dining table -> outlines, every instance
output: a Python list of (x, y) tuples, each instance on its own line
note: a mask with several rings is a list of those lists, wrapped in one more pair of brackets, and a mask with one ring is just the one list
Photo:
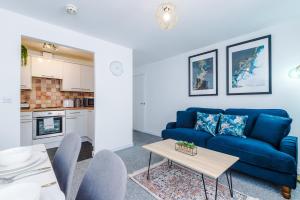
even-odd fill
[[(14, 183), (6, 184), (0, 184), (0, 190), (10, 185), (10, 184), (21, 183), (36, 183), (41, 186), (40, 200), (65, 200), (65, 196), (63, 192), (61, 190), (59, 186), (49, 157), (46, 148), (44, 144), (36, 144), (38, 145), (34, 145), (26, 147), (27, 148), (31, 148), (33, 154), (36, 153), (40, 153), (44, 154), (45, 160), (38, 165), (31, 169), (30, 170), (38, 169), (49, 168), (49, 170), (45, 172), (26, 177), (20, 179), (13, 182)], [(26, 173), (26, 171), (23, 172)], [(21, 193), (20, 196), (22, 195)]]

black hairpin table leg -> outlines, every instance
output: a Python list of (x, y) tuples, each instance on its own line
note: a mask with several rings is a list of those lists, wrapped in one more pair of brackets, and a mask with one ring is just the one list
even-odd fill
[(217, 200), (217, 196), (218, 188), (218, 177), (216, 180), (215, 194), (215, 200)]
[(149, 162), (148, 167), (147, 180), (151, 179), (150, 178), (149, 174), (150, 172), (150, 168), (151, 162), (152, 152), (150, 152)]
[[(206, 187), (204, 178), (203, 174), (201, 174), (202, 178), (203, 186), (204, 187), (205, 199), (208, 200)], [(215, 200), (217, 200), (218, 185), (218, 178), (216, 179), (215, 194)]]
[(201, 174), (202, 178), (202, 179), (204, 190), (206, 200), (208, 200), (206, 188), (203, 174)]
[[(232, 176), (230, 168), (227, 172), (226, 170), (226, 176), (228, 185), (230, 192), (231, 197), (233, 197), (233, 189)], [(229, 177), (228, 175), (229, 172)]]

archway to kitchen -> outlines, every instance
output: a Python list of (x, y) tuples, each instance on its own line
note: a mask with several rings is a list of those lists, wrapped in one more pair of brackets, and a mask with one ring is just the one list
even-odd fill
[(21, 41), (21, 100), (21, 125), (21, 145), (45, 144), (51, 159), (53, 157), (63, 137), (68, 134), (77, 134), (81, 136), (83, 142), (79, 160), (89, 159), (92, 155), (95, 137), (95, 116), (94, 99), (95, 95), (94, 90), (94, 79), (95, 75), (94, 71), (94, 53), (89, 51), (84, 50), (55, 43), (54, 41), (48, 41), (22, 36)]

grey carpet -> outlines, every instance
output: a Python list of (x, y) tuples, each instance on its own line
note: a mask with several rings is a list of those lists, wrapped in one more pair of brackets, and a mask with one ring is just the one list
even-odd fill
[[(237, 172), (233, 172), (233, 179), (234, 189), (245, 194), (258, 198), (262, 200), (283, 200), (278, 187), (273, 185), (269, 183)], [(149, 156), (149, 152), (148, 152), (140, 147), (144, 144), (155, 142), (160, 140), (160, 138), (155, 136), (150, 135), (138, 132), (133, 132), (134, 143), (134, 147), (133, 147), (116, 152), (123, 160), (127, 166), (128, 174), (147, 166)], [(155, 200), (151, 195), (135, 183), (129, 179), (128, 182), (126, 200)], [(75, 174), (72, 194), (74, 197), (77, 192), (80, 183), (90, 160), (86, 160), (84, 161), (78, 162), (77, 168)], [(300, 187), (299, 183), (297, 189), (292, 191), (292, 199), (300, 199)], [(162, 160), (160, 156), (153, 155), (152, 163), (158, 162)], [(223, 175), (220, 180), (220, 183), (227, 184), (226, 179)]]

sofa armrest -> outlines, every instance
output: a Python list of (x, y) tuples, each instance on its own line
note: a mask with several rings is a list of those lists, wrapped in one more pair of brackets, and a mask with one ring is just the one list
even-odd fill
[(295, 158), (296, 163), (297, 163), (298, 153), (298, 143), (297, 139), (299, 138), (292, 136), (287, 136), (283, 138), (280, 144), (280, 149), (278, 149), (282, 152), (286, 153), (290, 155), (294, 158)]
[(166, 129), (172, 129), (176, 128), (176, 122), (170, 122), (166, 125)]

